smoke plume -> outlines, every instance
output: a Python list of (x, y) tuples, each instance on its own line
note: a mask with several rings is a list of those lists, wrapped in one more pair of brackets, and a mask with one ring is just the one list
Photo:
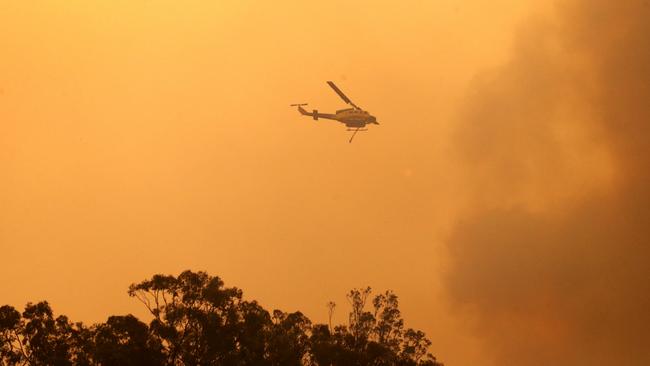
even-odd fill
[(465, 171), (463, 179), (473, 183), (470, 202), (448, 240), (453, 263), (445, 283), (457, 309), (475, 317), (476, 331), (495, 365), (594, 365), (611, 364), (637, 366), (650, 364), (650, 143), (650, 4), (642, 0), (604, 1), (606, 0), (563, 2), (555, 16), (532, 20), (521, 29), (509, 63), (478, 76), (462, 107), (454, 141)]

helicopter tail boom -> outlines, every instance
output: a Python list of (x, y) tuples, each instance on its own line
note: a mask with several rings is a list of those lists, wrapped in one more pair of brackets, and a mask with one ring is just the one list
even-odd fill
[(295, 104), (291, 106), (296, 106), (298, 107), (298, 111), (303, 115), (305, 115), (313, 117), (314, 120), (318, 120), (319, 117), (318, 110), (314, 109), (313, 112), (309, 112), (303, 108), (301, 107), (308, 104), (305, 104)]
[(318, 120), (319, 118), (330, 119), (336, 119), (334, 114), (319, 113), (318, 110), (314, 109), (313, 112), (309, 112), (302, 107), (303, 106), (308, 104), (295, 104), (291, 106), (297, 106), (298, 111), (303, 115), (310, 116), (315, 120)]

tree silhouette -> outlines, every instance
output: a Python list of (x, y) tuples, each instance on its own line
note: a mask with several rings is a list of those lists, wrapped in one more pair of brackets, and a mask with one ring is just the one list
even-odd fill
[(141, 302), (151, 314), (152, 320), (147, 325), (132, 315), (110, 316), (106, 322), (87, 327), (80, 323), (71, 323), (64, 315), (54, 318), (52, 310), (47, 302), (27, 304), (22, 314), (10, 306), (0, 306), (0, 365), (143, 365), (147, 366), (204, 365), (231, 365), (290, 366), (365, 365), (441, 366), (428, 351), (431, 343), (420, 330), (405, 329), (396, 295), (389, 291), (373, 297), (371, 309), (366, 309), (372, 291), (369, 287), (350, 291), (347, 296), (351, 306), (347, 324), (332, 327), (331, 318), (336, 305), (332, 302), (328, 303), (329, 324), (314, 324), (300, 312), (286, 313), (276, 309), (271, 313), (254, 301), (243, 300), (242, 291), (234, 287), (225, 287), (223, 281), (204, 272), (185, 271), (178, 276), (158, 275), (129, 287), (128, 294)]
[(86, 365), (91, 363), (88, 357), (88, 337), (90, 333), (81, 323), (71, 324), (65, 316), (54, 318), (52, 310), (47, 302), (41, 302), (36, 304), (28, 303), (22, 315), (12, 307), (7, 305), (0, 307), (0, 360), (6, 365)]
[(106, 323), (97, 325), (94, 329), (94, 337), (93, 358), (96, 363), (103, 365), (122, 365), (126, 366), (133, 365), (151, 366), (164, 364), (164, 356), (162, 352), (162, 346), (159, 340), (151, 335), (150, 331), (147, 325), (136, 318), (132, 315), (114, 316), (109, 317)]
[[(372, 312), (366, 310), (366, 304), (371, 292), (371, 288), (353, 289), (346, 295), (351, 307), (348, 325), (335, 327), (332, 335), (330, 327), (323, 325), (315, 325), (311, 331), (311, 351), (317, 365), (442, 365), (427, 351), (431, 343), (425, 336), (423, 332), (411, 329), (403, 330), (404, 326), (398, 306), (397, 296), (389, 291), (374, 297), (372, 301), (373, 307)], [(328, 304), (329, 309), (334, 308)]]

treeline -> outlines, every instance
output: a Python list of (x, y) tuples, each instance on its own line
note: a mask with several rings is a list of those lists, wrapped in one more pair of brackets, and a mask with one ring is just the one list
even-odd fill
[(404, 327), (396, 295), (389, 291), (370, 298), (370, 288), (351, 290), (347, 296), (351, 306), (348, 323), (332, 327), (330, 318), (336, 304), (329, 302), (330, 324), (314, 324), (300, 312), (286, 313), (279, 310), (267, 311), (256, 302), (243, 300), (241, 289), (225, 287), (223, 281), (204, 272), (185, 271), (177, 277), (160, 275), (130, 286), (128, 293), (143, 303), (154, 318), (148, 325), (132, 315), (112, 316), (104, 323), (87, 326), (79, 322), (73, 323), (64, 315), (55, 317), (48, 303), (27, 304), (23, 313), (8, 305), (0, 307), (0, 361), (1, 365), (196, 365), (372, 365), (441, 366), (428, 351), (431, 344), (423, 332)]

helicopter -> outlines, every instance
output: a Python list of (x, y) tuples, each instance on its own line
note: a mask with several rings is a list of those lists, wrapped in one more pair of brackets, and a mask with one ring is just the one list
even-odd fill
[(320, 119), (318, 118), (335, 120), (344, 124), (345, 124), (349, 131), (354, 131), (349, 141), (351, 143), (357, 132), (362, 131), (367, 131), (366, 125), (371, 124), (379, 125), (375, 117), (371, 115), (366, 111), (362, 109), (355, 104), (331, 81), (327, 81), (327, 83), (339, 96), (343, 101), (352, 106), (352, 108), (337, 110), (335, 114), (320, 113), (314, 109), (313, 112), (309, 112), (302, 107), (307, 105), (307, 103), (291, 104), (292, 107), (297, 107), (297, 110), (303, 115), (310, 116), (315, 120)]

